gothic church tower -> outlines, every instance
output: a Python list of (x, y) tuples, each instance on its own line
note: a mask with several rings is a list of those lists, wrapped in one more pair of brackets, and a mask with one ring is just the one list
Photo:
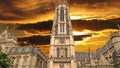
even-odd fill
[(51, 38), (50, 44), (50, 48), (49, 63), (48, 68), (77, 68), (76, 66), (75, 51), (74, 44), (74, 40), (72, 31), (72, 27), (69, 13), (69, 4), (64, 1), (59, 1), (56, 6), (55, 11), (55, 16), (53, 24)]

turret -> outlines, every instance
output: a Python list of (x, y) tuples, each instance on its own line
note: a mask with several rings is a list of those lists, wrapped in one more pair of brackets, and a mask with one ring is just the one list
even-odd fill
[(0, 38), (0, 45), (2, 49), (2, 51), (7, 53), (11, 47), (15, 47), (17, 44), (17, 38), (8, 31), (9, 27), (8, 25), (5, 30), (1, 33)]
[(67, 3), (64, 1), (59, 1), (56, 5), (55, 12), (55, 16), (53, 24), (52, 35), (65, 34), (70, 34), (68, 35), (72, 34), (71, 23), (69, 13), (69, 7), (68, 3)]
[(111, 38), (116, 51), (118, 51), (120, 48), (120, 26), (118, 25), (119, 30), (118, 31), (117, 33), (113, 34)]

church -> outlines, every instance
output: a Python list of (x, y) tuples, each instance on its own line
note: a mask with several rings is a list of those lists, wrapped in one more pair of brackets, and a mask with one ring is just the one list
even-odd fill
[(49, 68), (76, 68), (77, 65), (76, 64), (75, 50), (74, 45), (74, 40), (73, 35), (71, 22), (69, 13), (70, 11), (69, 12), (70, 7), (69, 9), (69, 5), (68, 3), (64, 1), (61, 1), (56, 4), (55, 12), (55, 16), (52, 28), (52, 32), (50, 40), (50, 51), (48, 63), (49, 64)]
[(60, 1), (56, 4), (55, 11), (55, 15), (52, 28), (50, 39), (50, 42), (49, 57), (46, 57), (42, 51), (37, 48), (32, 46), (33, 45), (27, 46), (19, 46), (17, 43), (17, 38), (8, 31), (8, 26), (0, 35), (0, 51), (7, 53), (8, 55), (11, 59), (10, 68), (120, 68), (120, 28), (119, 26), (119, 31), (116, 33), (111, 35), (111, 36), (107, 43), (101, 48), (96, 50), (96, 52), (75, 52), (74, 39), (72, 27), (70, 16), (70, 8), (68, 3), (64, 1)]

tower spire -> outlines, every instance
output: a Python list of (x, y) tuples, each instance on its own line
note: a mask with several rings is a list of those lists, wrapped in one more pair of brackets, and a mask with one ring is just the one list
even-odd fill
[(8, 23), (6, 26), (6, 30), (7, 30), (11, 27), (10, 26)]
[(120, 25), (119, 24), (117, 25), (120, 30)]
[(120, 35), (120, 25), (119, 24), (117, 25), (119, 29), (118, 32)]

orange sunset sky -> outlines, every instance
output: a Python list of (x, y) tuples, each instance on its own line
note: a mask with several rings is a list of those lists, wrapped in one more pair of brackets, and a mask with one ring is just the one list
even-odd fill
[[(23, 46), (24, 45), (31, 45), (35, 46), (39, 48), (43, 51), (48, 55), (49, 52), (50, 36), (52, 25), (52, 23), (54, 18), (55, 8), (55, 4), (59, 1), (57, 0), (0, 0), (0, 33), (6, 28), (6, 24), (10, 24), (10, 29), (8, 30), (18, 38), (18, 43)], [(73, 32), (75, 41), (74, 45), (75, 45), (76, 52), (87, 52), (88, 50), (89, 47), (93, 53), (94, 52), (97, 51), (95, 50), (102, 47), (109, 39), (111, 34), (112, 34), (118, 31), (118, 29), (117, 25), (120, 24), (120, 0), (63, 0), (66, 1), (70, 4), (70, 14), (73, 28)]]

